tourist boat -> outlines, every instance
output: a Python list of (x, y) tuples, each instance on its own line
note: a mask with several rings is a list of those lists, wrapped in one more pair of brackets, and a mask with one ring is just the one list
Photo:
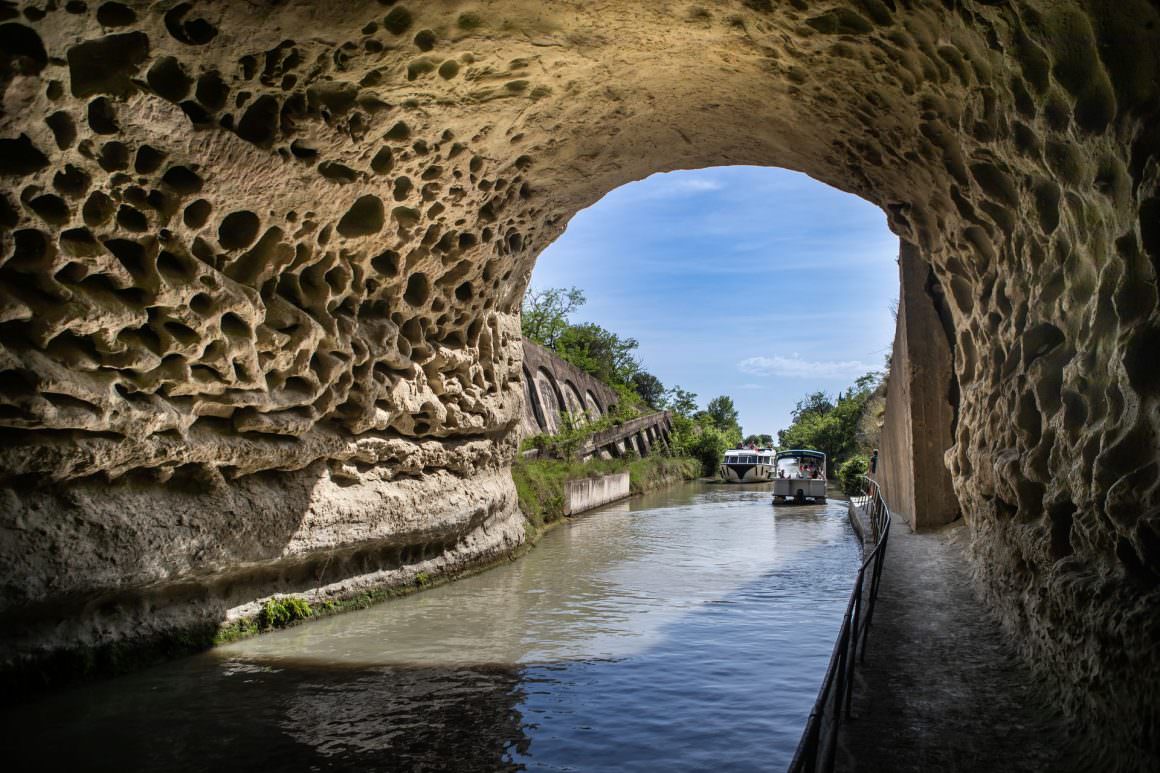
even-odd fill
[(726, 450), (723, 462), (720, 467), (720, 476), (723, 481), (729, 483), (754, 483), (767, 482), (774, 477), (773, 449), (763, 449), (741, 448)]
[(826, 501), (826, 455), (820, 451), (796, 449), (777, 452), (774, 464), (773, 491), (773, 503), (803, 503), (810, 499), (815, 503), (822, 503)]

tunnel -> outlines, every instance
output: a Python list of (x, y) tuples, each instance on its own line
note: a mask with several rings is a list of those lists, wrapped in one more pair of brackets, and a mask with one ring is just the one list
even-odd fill
[(0, 228), (0, 442), (3, 669), (10, 674), (76, 671), (179, 650), (271, 593), (306, 591), (335, 597), (388, 585), (416, 568), (442, 573), (503, 559), (525, 539), (509, 471), (524, 403), (518, 308), (536, 258), (577, 212), (617, 186), (656, 172), (736, 164), (787, 167), (882, 207), (902, 244), (902, 303), (909, 321), (894, 416), (907, 416), (897, 440), (923, 467), (900, 473), (917, 518), (965, 518), (979, 585), (1063, 709), (1106, 747), (1128, 756), (1156, 749), (1160, 690), (1160, 492), (1158, 488), (1160, 197), (1160, 11), (1147, 0), (675, 0), (666, 3), (409, 0), (109, 2), (22, 2), (0, 6)]

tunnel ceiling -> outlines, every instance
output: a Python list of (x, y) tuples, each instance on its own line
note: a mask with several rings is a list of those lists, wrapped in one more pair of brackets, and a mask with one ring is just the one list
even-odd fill
[[(518, 304), (535, 258), (576, 212), (619, 184), (661, 170), (726, 164), (777, 165), (799, 170), (883, 206), (893, 229), (925, 255), (953, 318), (960, 399), (957, 437), (947, 461), (983, 554), (1042, 654), (1079, 646), (1090, 664), (1070, 670), (1075, 685), (1096, 678), (1109, 641), (1140, 626), (1160, 580), (1160, 499), (1156, 491), (1160, 332), (1156, 280), (1160, 246), (1157, 10), (1145, 0), (1094, 1), (706, 0), (700, 2), (37, 2), (0, 5), (2, 252), (0, 256), (0, 425), (6, 428), (0, 463), (10, 480), (114, 479), (130, 471), (161, 481), (191, 463), (229, 481), (260, 471), (349, 462), (400, 466), (440, 442), (485, 439), (493, 449), (460, 457), (457, 475), (507, 463), (520, 414)], [(1092, 613), (1062, 645), (1049, 639), (1089, 593), (1127, 594), (1117, 618)]]

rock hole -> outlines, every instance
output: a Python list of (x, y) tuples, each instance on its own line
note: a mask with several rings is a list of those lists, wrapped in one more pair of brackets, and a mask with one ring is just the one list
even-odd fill
[(48, 159), (39, 149), (34, 146), (27, 136), (22, 134), (18, 139), (0, 139), (0, 174), (19, 176), (26, 176), (34, 173), (48, 166)]
[(124, 229), (134, 232), (143, 232), (148, 230), (149, 225), (147, 217), (137, 209), (127, 204), (122, 204), (118, 209), (116, 215), (116, 221)]
[(230, 250), (246, 248), (252, 244), (257, 237), (260, 226), (260, 218), (254, 213), (247, 210), (241, 210), (229, 214), (224, 217), (218, 229), (218, 242), (225, 249)]
[(105, 223), (112, 217), (115, 210), (115, 204), (106, 194), (100, 191), (95, 191), (89, 195), (82, 209), (82, 217), (86, 225), (90, 227), (96, 227)]
[(74, 121), (69, 113), (63, 111), (59, 111), (47, 117), (45, 121), (53, 133), (58, 149), (64, 150), (72, 146), (76, 139), (77, 133)]
[(269, 95), (264, 95), (259, 97), (247, 108), (240, 121), (237, 128), (237, 134), (243, 139), (261, 147), (268, 147), (273, 141), (277, 132), (279, 108), (278, 100), (274, 97)]
[(336, 229), (340, 235), (349, 238), (365, 236), (377, 233), (383, 228), (385, 214), (382, 202), (378, 197), (371, 195), (365, 195), (357, 199), (339, 221)]
[(215, 70), (211, 70), (198, 77), (195, 88), (195, 96), (198, 102), (210, 110), (217, 111), (224, 107), (228, 98), (229, 88), (223, 80), (219, 72)]
[(204, 199), (198, 199), (186, 207), (183, 214), (183, 221), (188, 228), (195, 229), (201, 228), (207, 221), (212, 210), (210, 202)]
[(101, 149), (98, 159), (98, 163), (105, 171), (112, 172), (126, 169), (129, 164), (129, 149), (122, 143), (117, 141), (113, 141), (104, 144)]
[(227, 312), (221, 316), (220, 325), (223, 333), (231, 338), (248, 339), (251, 335), (250, 326), (236, 314), (231, 312)]
[(400, 229), (406, 230), (411, 228), (421, 220), (421, 213), (416, 209), (404, 206), (397, 206), (392, 211), (392, 216), (398, 224)]
[(410, 129), (406, 123), (399, 121), (384, 135), (385, 139), (397, 141), (404, 141), (410, 137)]
[(455, 294), (457, 299), (462, 302), (467, 302), (472, 300), (474, 294), (471, 282), (465, 282), (456, 287)]
[(109, 239), (104, 242), (105, 247), (122, 265), (130, 274), (136, 278), (144, 277), (147, 273), (147, 266), (145, 248), (136, 242), (124, 239)]
[(415, 307), (421, 307), (426, 304), (430, 293), (430, 287), (427, 277), (422, 273), (414, 273), (408, 280), (407, 286), (404, 295), (404, 299), (411, 305)]
[(51, 194), (43, 194), (24, 203), (31, 209), (45, 222), (52, 225), (63, 225), (67, 223), (71, 215), (70, 211), (65, 201), (58, 196)]
[(116, 134), (120, 129), (111, 103), (106, 97), (100, 97), (91, 101), (87, 107), (87, 118), (91, 130), (97, 134), (106, 135)]
[(334, 182), (342, 184), (346, 184), (354, 182), (358, 180), (359, 176), (358, 172), (338, 162), (324, 162), (319, 165), (318, 170), (323, 177)]
[(63, 194), (75, 198), (79, 198), (87, 193), (91, 182), (90, 176), (81, 169), (71, 164), (66, 164), (63, 170), (57, 172), (53, 178), (53, 188)]
[(66, 54), (70, 75), (70, 83), (73, 97), (84, 97), (100, 94), (110, 94), (126, 98), (134, 89), (131, 78), (148, 56), (149, 42), (147, 35), (141, 32), (130, 32), (82, 42), (69, 49)]
[(450, 80), (456, 77), (460, 71), (460, 66), (458, 62), (452, 59), (448, 59), (440, 64), (437, 70), (438, 75), (445, 80)]
[(298, 140), (294, 140), (290, 146), (290, 151), (293, 156), (301, 160), (308, 161), (312, 160), (318, 156), (318, 150)]
[(137, 19), (136, 13), (129, 7), (119, 2), (105, 2), (99, 6), (96, 15), (98, 21), (102, 26), (115, 28), (133, 25)]
[(189, 305), (190, 309), (199, 315), (204, 317), (209, 315), (213, 311), (215, 304), (212, 297), (206, 293), (199, 293), (189, 300)]
[(393, 192), (393, 196), (396, 201), (402, 201), (406, 199), (412, 190), (413, 185), (410, 179), (406, 175), (398, 178), (394, 181)]
[(165, 13), (164, 22), (167, 30), (176, 40), (189, 45), (204, 45), (210, 42), (217, 34), (217, 28), (203, 18), (186, 19), (185, 17), (192, 8), (192, 3), (181, 3)]
[(1160, 394), (1160, 369), (1156, 365), (1157, 354), (1160, 350), (1160, 327), (1147, 327), (1135, 332), (1127, 343), (1123, 360), (1124, 367), (1133, 388), (1143, 395), (1154, 396)]
[(394, 165), (392, 151), (387, 147), (382, 147), (372, 159), (370, 163), (373, 172), (381, 175), (389, 173), (392, 169)]
[(165, 56), (156, 60), (146, 74), (146, 81), (151, 89), (160, 97), (174, 103), (181, 102), (189, 93), (193, 81), (176, 58), (171, 56)]
[(39, 74), (47, 64), (48, 58), (41, 38), (33, 29), (18, 23), (8, 23), (0, 25), (0, 54), (6, 62), (3, 69), (26, 76)]
[(41, 231), (34, 229), (20, 229), (13, 234), (13, 253), (6, 267), (10, 266), (17, 269), (37, 269), (42, 260), (47, 257), (49, 244), (47, 237)]
[(162, 251), (157, 257), (157, 267), (162, 276), (169, 280), (173, 284), (183, 284), (190, 281), (196, 273), (195, 268), (187, 261), (170, 251)]
[(394, 35), (400, 35), (406, 32), (411, 26), (413, 19), (411, 12), (404, 7), (400, 6), (391, 10), (383, 20), (383, 27)]
[(171, 320), (164, 323), (163, 327), (165, 331), (171, 335), (177, 342), (186, 347), (194, 345), (199, 341), (199, 337), (196, 331), (181, 322)]
[(372, 267), (381, 275), (388, 276), (396, 276), (399, 270), (399, 257), (398, 253), (392, 250), (387, 250), (382, 253), (371, 260)]
[(162, 182), (181, 195), (191, 195), (200, 191), (203, 186), (202, 177), (187, 167), (178, 165), (168, 168), (162, 177)]
[(425, 29), (418, 32), (413, 39), (415, 46), (424, 52), (429, 51), (434, 48), (436, 41), (436, 35), (431, 29)]

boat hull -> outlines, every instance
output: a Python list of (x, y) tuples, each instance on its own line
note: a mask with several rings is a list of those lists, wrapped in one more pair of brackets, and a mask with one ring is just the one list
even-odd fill
[(825, 501), (826, 495), (826, 479), (820, 479), (774, 478), (772, 494), (774, 502), (798, 502), (811, 499), (817, 502)]
[(768, 482), (773, 476), (773, 466), (766, 464), (722, 464), (720, 468), (720, 476), (723, 482), (730, 483), (761, 483)]

